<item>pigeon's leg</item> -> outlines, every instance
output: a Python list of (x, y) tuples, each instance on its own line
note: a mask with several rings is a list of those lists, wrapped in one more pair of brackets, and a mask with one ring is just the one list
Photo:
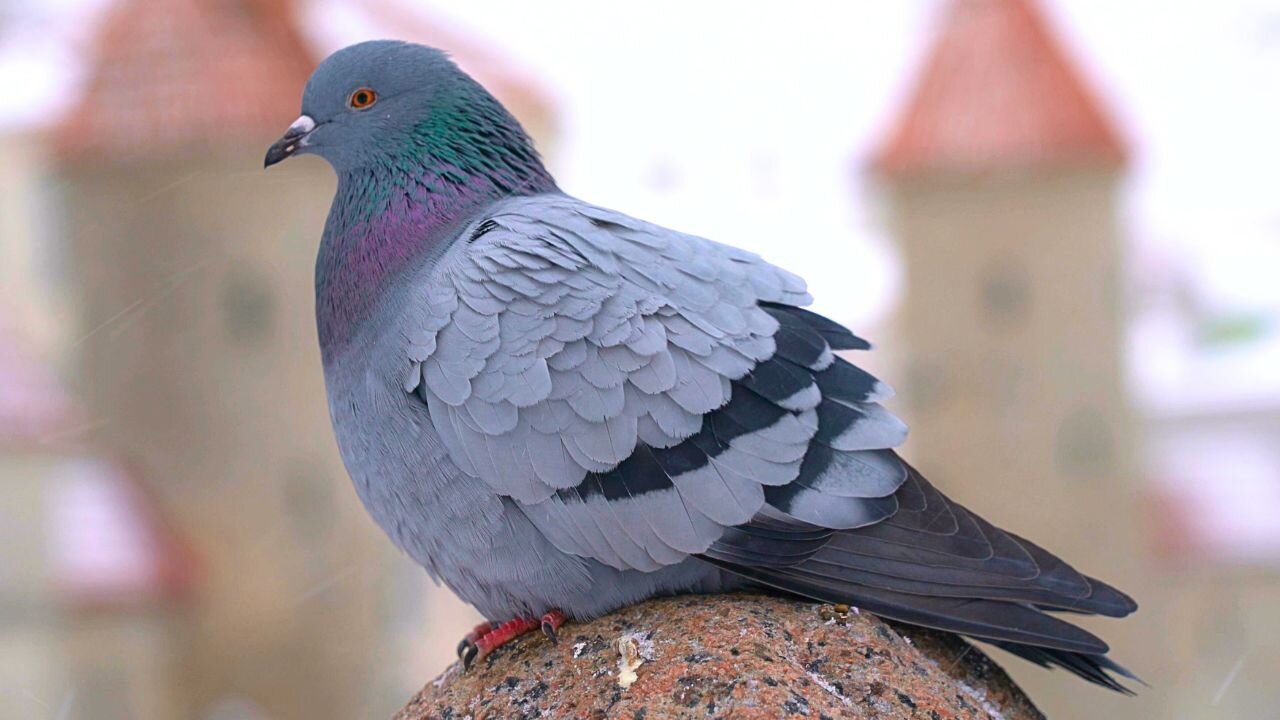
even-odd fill
[(541, 623), (537, 620), (526, 618), (516, 618), (500, 625), (479, 637), (469, 645), (464, 647), (461, 657), (464, 669), (469, 669), (474, 662), (485, 657), (499, 647), (539, 627)]
[(565, 616), (560, 610), (552, 610), (537, 620), (529, 618), (517, 618), (495, 627), (490, 623), (485, 623), (478, 626), (459, 643), (458, 654), (463, 663), (464, 669), (469, 669), (474, 662), (485, 657), (494, 650), (519, 637), (539, 628), (553, 643), (557, 641), (557, 630), (567, 621)]
[(490, 632), (494, 629), (494, 625), (490, 621), (486, 621), (475, 626), (470, 632), (466, 634), (458, 644), (456, 650), (457, 655), (461, 660), (467, 652), (469, 648), (474, 648), (477, 640)]

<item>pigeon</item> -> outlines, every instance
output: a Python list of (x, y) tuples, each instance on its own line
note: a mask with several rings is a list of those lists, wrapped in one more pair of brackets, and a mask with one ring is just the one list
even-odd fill
[(561, 192), (518, 122), (494, 97), (436, 48), (385, 39), (343, 48), (322, 61), (304, 87), (301, 115), (266, 153), (266, 167), (296, 155), (317, 154), (331, 165), (338, 180), (315, 268), (316, 316), (329, 411), (341, 455), (363, 506), (395, 545), (489, 620), (467, 633), (457, 648), (465, 667), (516, 637), (540, 628), (552, 639), (565, 621), (590, 619), (657, 595), (759, 591), (864, 609), (881, 617), (989, 642), (1038, 665), (1056, 667), (1125, 694), (1134, 674), (1107, 657), (1107, 643), (1054, 613), (1125, 617), (1138, 607), (1130, 597), (1023, 538), (994, 526), (939, 491), (893, 449), (905, 440), (907, 427), (882, 405), (893, 390), (847, 358), (872, 346), (840, 324), (812, 311), (805, 281), (752, 253), (655, 225)]

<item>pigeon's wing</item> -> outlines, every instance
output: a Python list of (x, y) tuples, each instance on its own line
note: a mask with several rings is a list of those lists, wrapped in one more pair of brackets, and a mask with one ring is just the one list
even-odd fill
[[(406, 388), (428, 403), (433, 424), (458, 466), (519, 504), (537, 527), (561, 549), (623, 569), (652, 570), (707, 550), (727, 528), (751, 521), (775, 489), (785, 488), (776, 500), (799, 518), (833, 527), (853, 527), (887, 517), (897, 507), (892, 495), (907, 473), (884, 449), (904, 439), (906, 427), (874, 402), (889, 389), (833, 354), (832, 349), (868, 346), (842, 328), (795, 307), (809, 300), (802, 281), (749, 253), (657, 227), (559, 195), (509, 200), (469, 226), (424, 289), (420, 316), (409, 324)], [(833, 400), (821, 404), (825, 383)]]

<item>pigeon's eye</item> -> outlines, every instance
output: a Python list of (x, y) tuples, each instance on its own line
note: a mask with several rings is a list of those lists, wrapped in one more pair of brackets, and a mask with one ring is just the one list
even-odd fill
[(366, 87), (362, 87), (353, 91), (349, 98), (348, 103), (349, 107), (353, 109), (364, 109), (373, 105), (377, 99), (377, 95), (373, 89)]

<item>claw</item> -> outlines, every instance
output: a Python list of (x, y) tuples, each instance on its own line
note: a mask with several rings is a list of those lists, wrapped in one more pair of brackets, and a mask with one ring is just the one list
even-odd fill
[(459, 657), (462, 663), (464, 672), (470, 669), (478, 654), (478, 647), (469, 641), (465, 640), (466, 646), (459, 653)]
[(476, 646), (476, 642), (482, 637), (492, 631), (493, 627), (492, 623), (486, 621), (477, 625), (467, 634), (460, 640), (456, 648), (456, 654), (461, 660), (468, 647), (473, 648), (473, 653)]
[(543, 633), (553, 645), (558, 643), (558, 636), (557, 631), (559, 627), (563, 625), (566, 619), (563, 613), (559, 610), (552, 610), (541, 617), (541, 628)]

